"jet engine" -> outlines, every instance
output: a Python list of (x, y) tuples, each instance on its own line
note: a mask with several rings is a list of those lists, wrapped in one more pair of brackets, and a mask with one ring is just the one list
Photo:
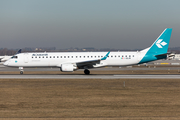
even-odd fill
[(62, 64), (60, 70), (63, 72), (72, 72), (76, 69), (78, 68), (76, 67), (72, 64)]

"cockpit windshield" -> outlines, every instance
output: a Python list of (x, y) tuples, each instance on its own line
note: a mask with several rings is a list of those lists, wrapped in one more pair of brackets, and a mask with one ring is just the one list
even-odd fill
[(17, 59), (19, 57), (17, 56), (12, 56), (11, 59)]

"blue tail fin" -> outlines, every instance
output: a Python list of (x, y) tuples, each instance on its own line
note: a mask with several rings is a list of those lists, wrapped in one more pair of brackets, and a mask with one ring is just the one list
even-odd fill
[(160, 59), (163, 59), (167, 57), (167, 53), (169, 44), (172, 31), (172, 28), (166, 28), (162, 33), (151, 46), (152, 47), (150, 47), (146, 49), (141, 51), (141, 52), (145, 53), (143, 57), (139, 63), (143, 63), (152, 61)]
[(149, 54), (158, 55), (167, 53), (169, 44), (172, 31), (172, 28), (166, 28), (162, 33), (156, 40), (152, 45), (148, 51), (147, 54)]

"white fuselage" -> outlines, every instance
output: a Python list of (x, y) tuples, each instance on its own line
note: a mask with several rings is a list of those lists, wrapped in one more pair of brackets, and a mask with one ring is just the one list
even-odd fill
[[(62, 64), (72, 64), (76, 65), (76, 63), (80, 63), (84, 61), (89, 61), (103, 58), (106, 54), (108, 52), (47, 52), (49, 53), (43, 52), (45, 53), (23, 53), (16, 55), (18, 57), (9, 59), (4, 65), (11, 67), (61, 67)], [(98, 63), (93, 65), (93, 67), (116, 66), (124, 66), (138, 64), (140, 60), (141, 60), (145, 53), (137, 52), (110, 52), (110, 53), (106, 60), (102, 60)], [(83, 68), (77, 68), (80, 69), (85, 69)]]

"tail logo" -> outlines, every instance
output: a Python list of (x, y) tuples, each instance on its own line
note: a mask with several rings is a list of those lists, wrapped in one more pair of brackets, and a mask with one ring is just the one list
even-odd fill
[(160, 39), (156, 42), (156, 46), (159, 48), (163, 48), (163, 46), (167, 45), (167, 43), (163, 41), (162, 40), (164, 39)]

